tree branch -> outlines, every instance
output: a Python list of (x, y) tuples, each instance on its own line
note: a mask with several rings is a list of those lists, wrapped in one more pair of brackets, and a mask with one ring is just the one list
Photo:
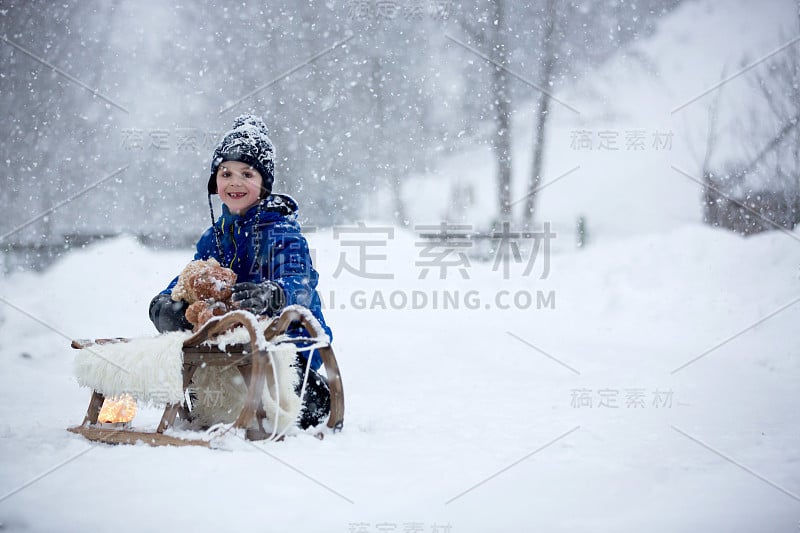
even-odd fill
[(789, 133), (800, 125), (800, 112), (790, 120), (784, 126), (778, 133), (760, 152), (756, 158), (737, 174), (737, 177), (743, 176), (747, 174), (760, 164), (767, 155), (778, 147), (783, 140)]

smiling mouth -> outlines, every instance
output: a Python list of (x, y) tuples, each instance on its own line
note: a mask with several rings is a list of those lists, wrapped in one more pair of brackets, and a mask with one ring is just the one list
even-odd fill
[(231, 198), (235, 199), (239, 199), (244, 197), (248, 194), (245, 192), (230, 192), (226, 194)]

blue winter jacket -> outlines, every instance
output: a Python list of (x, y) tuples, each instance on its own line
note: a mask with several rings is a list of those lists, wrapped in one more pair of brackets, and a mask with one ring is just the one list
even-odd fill
[[(237, 275), (237, 282), (259, 282), (271, 280), (283, 288), (286, 298), (286, 305), (297, 304), (308, 308), (332, 340), (332, 334), (323, 317), (320, 298), (317, 292), (318, 274), (313, 267), (308, 245), (297, 220), (298, 206), (294, 199), (286, 195), (272, 194), (242, 215), (234, 215), (223, 203), (223, 212), (215, 224), (203, 233), (196, 246), (195, 260), (217, 259), (221, 265), (232, 269)], [(294, 336), (309, 336), (305, 329), (298, 326), (288, 332)], [(323, 363), (318, 353), (314, 352), (311, 363), (315, 370)], [(177, 281), (177, 276), (162, 293), (170, 294)]]

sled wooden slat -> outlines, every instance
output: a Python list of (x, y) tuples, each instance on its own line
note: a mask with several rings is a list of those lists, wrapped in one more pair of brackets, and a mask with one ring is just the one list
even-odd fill
[[(188, 390), (191, 381), (198, 367), (197, 365), (188, 364), (184, 361), (183, 374), (183, 385), (184, 391)], [(185, 400), (180, 406), (178, 412), (178, 416), (185, 420), (189, 419), (190, 410)]]
[(140, 431), (128, 429), (119, 429), (78, 426), (69, 428), (68, 431), (81, 435), (89, 440), (99, 442), (110, 444), (135, 444), (140, 441), (147, 444), (155, 446), (171, 445), (172, 446), (200, 446), (210, 448), (209, 441), (198, 439), (184, 439), (150, 431)]
[(96, 424), (105, 399), (104, 395), (94, 390), (83, 424), (84, 426), (88, 424)]
[(208, 345), (190, 346), (184, 346), (183, 350), (184, 354), (203, 355), (207, 355), (211, 356), (218, 355), (227, 355), (240, 354), (246, 351), (246, 346), (239, 344), (230, 345), (223, 351), (217, 347)]
[(92, 339), (77, 339), (71, 341), (71, 347), (75, 349), (79, 349), (89, 347), (93, 345), (99, 345), (129, 342), (130, 339), (121, 337), (117, 337), (115, 338), (103, 338), (91, 340)]
[[(262, 403), (262, 394), (265, 384), (271, 396), (275, 399), (278, 386), (275, 382), (269, 352), (258, 349), (257, 336), (251, 314), (240, 311), (235, 311), (209, 321), (183, 343), (183, 390), (188, 389), (195, 371), (203, 366), (237, 366), (248, 387), (243, 409), (234, 423), (235, 427), (246, 428), (246, 439), (259, 440), (274, 437), (263, 428), (266, 412)], [(210, 447), (209, 442), (201, 439), (185, 439), (164, 435), (165, 431), (173, 426), (177, 417), (187, 418), (189, 413), (186, 403), (167, 405), (155, 432), (97, 427), (97, 420), (105, 398), (100, 392), (93, 391), (84, 421), (80, 426), (68, 428), (71, 432), (79, 434), (90, 440), (114, 444), (132, 444), (140, 441), (154, 446), (167, 445), (185, 446), (190, 445)], [(332, 348), (328, 344), (317, 348), (324, 364), (330, 390), (330, 414), (326, 426), (336, 431), (341, 430), (343, 425), (344, 407), (343, 389), (338, 364)], [(283, 334), (293, 325), (300, 324), (311, 334), (311, 338), (298, 340), (306, 343), (319, 341), (326, 338), (326, 334), (316, 320), (311, 320), (297, 308), (287, 307), (279, 317), (269, 322), (264, 332), (265, 340), (270, 341)], [(218, 335), (240, 325), (249, 332), (250, 343), (229, 345), (223, 350), (205, 343)], [(78, 349), (110, 343), (128, 342), (129, 338), (89, 339), (72, 340), (71, 347)], [(257, 428), (249, 427), (255, 417)]]
[(173, 426), (179, 410), (180, 406), (179, 404), (168, 404), (165, 408), (164, 412), (161, 419), (156, 431), (158, 433), (163, 433), (167, 429)]

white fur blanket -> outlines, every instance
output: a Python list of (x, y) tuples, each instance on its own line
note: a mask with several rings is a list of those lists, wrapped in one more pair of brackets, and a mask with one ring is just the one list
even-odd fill
[[(182, 344), (192, 334), (188, 332), (173, 332), (149, 338), (138, 338), (125, 342), (90, 346), (78, 351), (74, 363), (74, 370), (78, 383), (109, 397), (126, 393), (143, 403), (162, 405), (169, 403), (182, 403), (185, 399), (182, 372)], [(247, 390), (240, 373), (236, 367), (206, 367), (197, 370), (190, 385), (195, 397), (191, 410), (194, 419), (201, 425), (233, 422), (238, 416), (243, 406)], [(294, 423), (302, 407), (300, 400), (294, 391), (299, 379), (298, 373), (292, 366), (297, 352), (291, 343), (269, 347), (276, 369), (280, 409), (265, 383), (263, 401), (269, 422), (274, 422), (277, 410), (279, 430)], [(242, 327), (220, 337), (220, 346), (245, 341), (246, 333)]]

